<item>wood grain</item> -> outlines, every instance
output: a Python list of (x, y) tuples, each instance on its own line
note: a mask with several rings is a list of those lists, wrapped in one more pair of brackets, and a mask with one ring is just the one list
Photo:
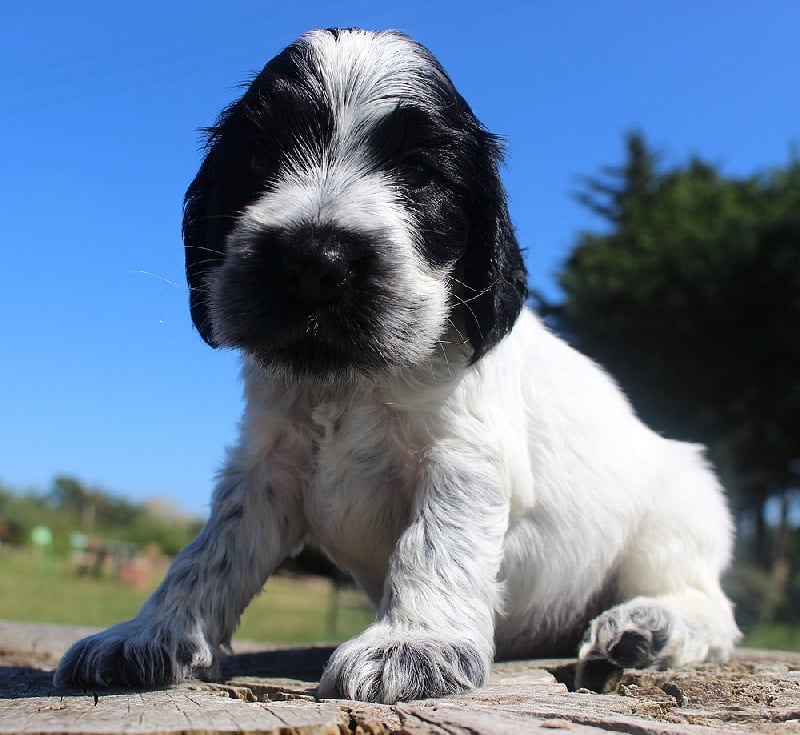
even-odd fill
[(318, 734), (427, 733), (455, 735), (570, 732), (578, 735), (614, 732), (648, 735), (658, 733), (697, 735), (704, 733), (800, 733), (800, 654), (742, 650), (725, 666), (707, 665), (661, 672), (618, 671), (605, 683), (606, 694), (569, 690), (575, 662), (568, 660), (527, 661), (495, 664), (489, 684), (482, 689), (449, 699), (412, 702), (389, 706), (338, 700), (317, 701), (313, 695), (330, 647), (275, 650), (252, 644), (237, 645), (237, 654), (226, 659), (222, 683), (191, 682), (160, 691), (55, 691), (51, 684), (52, 668), (70, 643), (90, 631), (71, 627), (0, 622), (0, 733), (51, 735), (117, 734), (234, 733)]

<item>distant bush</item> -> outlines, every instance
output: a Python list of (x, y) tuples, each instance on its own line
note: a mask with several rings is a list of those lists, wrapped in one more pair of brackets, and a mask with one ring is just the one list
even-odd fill
[(29, 543), (32, 529), (37, 526), (47, 526), (53, 533), (52, 552), (59, 555), (68, 554), (70, 534), (77, 531), (92, 537), (147, 546), (155, 543), (163, 554), (173, 556), (196, 535), (203, 524), (203, 520), (179, 513), (166, 502), (134, 503), (99, 488), (86, 486), (72, 477), (56, 477), (48, 492), (28, 491), (20, 494), (0, 484), (0, 542), (12, 543), (3, 536), (13, 535), (14, 543), (20, 545)]

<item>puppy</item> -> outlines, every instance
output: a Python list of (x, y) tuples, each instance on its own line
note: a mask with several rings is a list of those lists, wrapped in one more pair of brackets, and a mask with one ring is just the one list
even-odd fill
[(502, 146), (479, 122), (428, 50), (399, 33), (352, 30), (310, 31), (273, 59), (209, 130), (206, 156), (186, 195), (183, 229), (193, 322), (209, 345), (241, 350), (246, 401), (240, 437), (218, 479), (208, 524), (174, 561), (165, 579), (135, 618), (79, 642), (63, 657), (54, 679), (58, 686), (159, 687), (196, 674), (214, 678), (244, 608), (284, 558), (310, 535), (358, 582), (376, 608), (377, 620), (364, 633), (338, 647), (325, 668), (319, 695), (385, 702), (453, 694), (485, 683), (494, 657), (528, 657), (577, 651), (582, 672), (594, 660), (621, 667), (669, 666), (727, 657), (739, 633), (718, 580), (731, 554), (732, 524), (723, 496), (698, 447), (666, 440), (641, 424), (617, 387), (600, 368), (548, 332), (525, 306), (526, 276), (498, 172)]

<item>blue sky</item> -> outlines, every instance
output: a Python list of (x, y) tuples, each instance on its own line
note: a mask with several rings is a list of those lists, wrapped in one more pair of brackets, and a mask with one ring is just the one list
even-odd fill
[(294, 2), (107, 2), (6, 3), (0, 33), (0, 196), (2, 259), (0, 274), (0, 481), (11, 487), (46, 489), (55, 474), (66, 473), (137, 501), (159, 495), (204, 515), (225, 445), (233, 441), (241, 404), (236, 355), (209, 349), (192, 328), (188, 312), (180, 228), (182, 194), (200, 162), (199, 129), (237, 94), (236, 85), (302, 32), (314, 27), (347, 26), (402, 29), (427, 45), (441, 61), (483, 122), (508, 140), (506, 182), (519, 238), (525, 248), (533, 286), (556, 296), (553, 276), (579, 230), (598, 225), (570, 198), (579, 177), (621, 160), (623, 132), (637, 127), (676, 165), (695, 152), (732, 174), (746, 174), (788, 161), (790, 143), (800, 141), (800, 71), (797, 54), (800, 2), (780, 0), (759, 3), (736, 0), (600, 1), (407, 0), (395, 3), (353, 0)]

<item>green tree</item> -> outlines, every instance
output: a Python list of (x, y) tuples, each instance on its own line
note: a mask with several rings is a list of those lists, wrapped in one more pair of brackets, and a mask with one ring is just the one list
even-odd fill
[(602, 233), (582, 232), (559, 277), (565, 300), (559, 304), (540, 304), (544, 313), (585, 352), (599, 360), (620, 380), (638, 411), (653, 426), (676, 437), (704, 442), (709, 448), (739, 511), (753, 519), (759, 560), (774, 571), (782, 567), (791, 546), (783, 529), (770, 536), (764, 520), (769, 498), (781, 500), (787, 509), (789, 493), (800, 484), (800, 161), (792, 159), (786, 167), (750, 177), (723, 177), (713, 166), (695, 157), (683, 166), (665, 170), (639, 133), (626, 136), (627, 160), (622, 167), (603, 169), (601, 177), (584, 178), (578, 199), (608, 223)]
[(93, 526), (95, 513), (94, 500), (89, 490), (79, 481), (71, 477), (63, 476), (58, 476), (53, 481), (49, 498), (50, 502), (54, 507), (75, 519), (83, 530), (88, 530)]

